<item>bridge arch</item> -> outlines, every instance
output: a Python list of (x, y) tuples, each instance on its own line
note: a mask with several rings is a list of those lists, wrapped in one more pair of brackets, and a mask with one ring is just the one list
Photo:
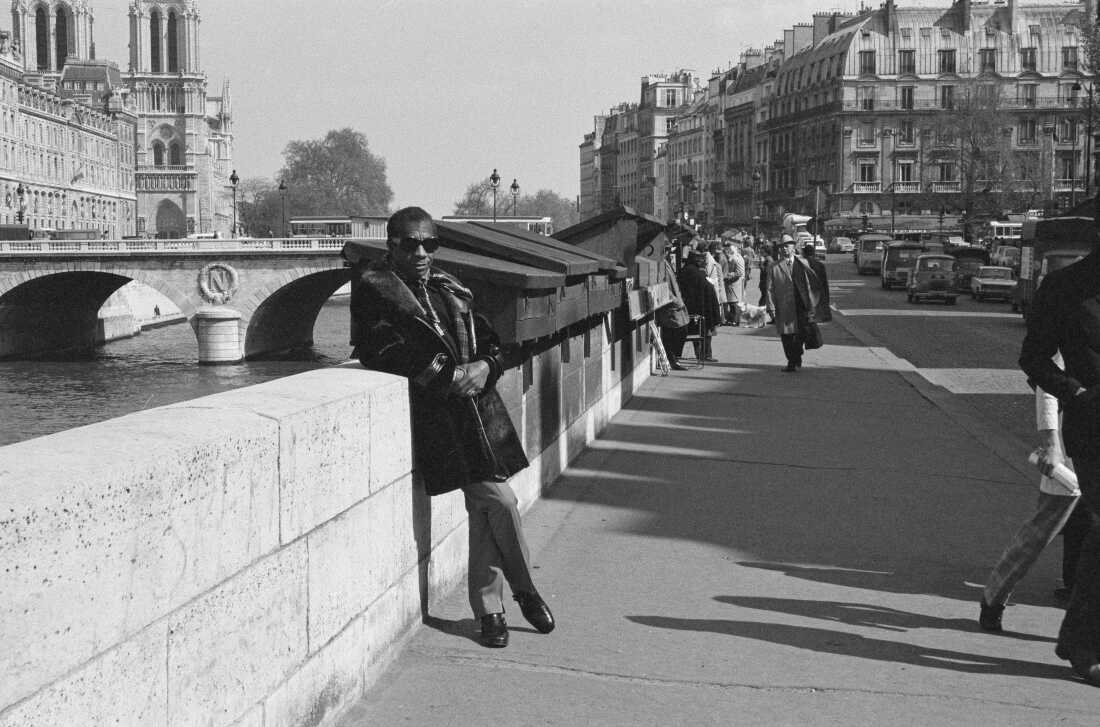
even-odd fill
[(0, 358), (31, 358), (57, 354), (87, 352), (98, 346), (98, 312), (109, 297), (118, 289), (133, 279), (153, 288), (175, 303), (188, 318), (196, 309), (195, 301), (168, 282), (146, 271), (106, 265), (96, 265), (87, 269), (76, 269), (70, 264), (60, 263), (50, 267), (37, 269), (12, 282), (0, 282)]
[(228, 304), (242, 313), (243, 352), (246, 359), (309, 346), (313, 344), (313, 328), (321, 308), (337, 289), (350, 279), (350, 270), (341, 267), (321, 271), (296, 268), (283, 271), (281, 275), (271, 278), (263, 288), (258, 290), (242, 305)]

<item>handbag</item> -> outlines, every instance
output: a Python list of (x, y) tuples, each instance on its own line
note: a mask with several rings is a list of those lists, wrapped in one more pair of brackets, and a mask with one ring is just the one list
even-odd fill
[(805, 349), (817, 349), (823, 346), (823, 340), (820, 328), (816, 322), (812, 321), (805, 321), (800, 323), (800, 332), (803, 344)]

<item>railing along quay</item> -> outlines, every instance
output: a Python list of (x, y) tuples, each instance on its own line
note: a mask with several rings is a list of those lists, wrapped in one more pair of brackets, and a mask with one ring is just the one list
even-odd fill
[(269, 253), (276, 252), (327, 252), (338, 254), (349, 238), (254, 238), (250, 239), (145, 239), (123, 240), (0, 240), (0, 255), (8, 256), (53, 254), (57, 255), (131, 253), (175, 254), (186, 253), (239, 252)]

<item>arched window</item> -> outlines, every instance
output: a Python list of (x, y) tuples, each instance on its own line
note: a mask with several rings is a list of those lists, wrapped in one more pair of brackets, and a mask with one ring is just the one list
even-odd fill
[(167, 68), (168, 72), (179, 72), (177, 16), (174, 11), (170, 11), (167, 20)]
[(153, 10), (150, 16), (150, 36), (151, 72), (158, 73), (162, 71), (161, 58), (161, 16), (159, 10)]
[(69, 29), (70, 23), (66, 7), (58, 7), (56, 14), (55, 37), (56, 60), (55, 69), (59, 71), (64, 67), (65, 61), (69, 54)]
[(40, 6), (35, 10), (35, 28), (36, 48), (37, 70), (42, 71), (49, 70), (49, 30), (48, 13), (44, 7)]
[(183, 163), (182, 145), (177, 141), (173, 141), (170, 145), (169, 164), (176, 166), (181, 166)]
[(153, 142), (152, 148), (153, 152), (153, 158), (154, 166), (160, 167), (165, 165), (165, 152), (164, 145), (159, 140)]

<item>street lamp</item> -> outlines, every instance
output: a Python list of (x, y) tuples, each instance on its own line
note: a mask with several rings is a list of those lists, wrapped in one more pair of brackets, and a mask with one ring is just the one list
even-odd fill
[(497, 193), (501, 178), (497, 170), (495, 167), (489, 179), (490, 187), (492, 188), (493, 198), (493, 213), (492, 218), (494, 223), (496, 222), (497, 212)]
[(510, 187), (510, 189), (513, 199), (513, 217), (517, 216), (517, 206), (518, 198), (520, 191), (520, 186), (518, 185), (518, 181), (514, 178), (513, 182)]
[(287, 192), (288, 188), (285, 182), (285, 179), (281, 179), (278, 189), (281, 196), (282, 206), (282, 234), (284, 237), (288, 237), (287, 230), (286, 204)]
[(759, 169), (754, 169), (751, 177), (752, 185), (751, 210), (753, 217), (753, 227), (754, 245), (758, 234), (758, 225), (759, 217), (757, 209), (757, 197), (761, 181), (761, 175)]
[(239, 178), (235, 169), (231, 173), (229, 180), (232, 186), (233, 200), (233, 212), (232, 217), (233, 221), (232, 232), (232, 237), (237, 238), (237, 199), (236, 201), (237, 186), (239, 182)]
[(18, 208), (17, 206), (17, 222), (21, 224), (24, 220), (26, 207), (26, 190), (20, 181), (16, 191)]

